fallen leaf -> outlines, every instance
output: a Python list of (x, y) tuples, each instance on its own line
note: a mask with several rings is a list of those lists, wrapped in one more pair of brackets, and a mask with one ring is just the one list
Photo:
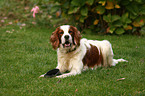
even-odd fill
[(61, 80), (60, 80), (56, 83), (61, 83)]
[(74, 91), (77, 92), (79, 90), (77, 89)]
[(121, 79), (117, 79), (117, 81), (124, 80), (126, 78), (119, 78)]

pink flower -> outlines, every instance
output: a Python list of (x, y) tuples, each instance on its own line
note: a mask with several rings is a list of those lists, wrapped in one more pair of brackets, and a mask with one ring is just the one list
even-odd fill
[(6, 21), (2, 20), (0, 21), (3, 23)]
[(35, 14), (39, 12), (39, 7), (38, 6), (34, 6), (36, 7), (32, 8), (31, 12), (33, 12), (33, 18), (35, 18)]
[(4, 19), (7, 19), (7, 17), (4, 17)]

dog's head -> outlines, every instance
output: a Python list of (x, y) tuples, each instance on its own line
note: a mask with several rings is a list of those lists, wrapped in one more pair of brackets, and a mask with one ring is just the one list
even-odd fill
[(76, 27), (68, 25), (65, 25), (61, 26), (57, 28), (56, 29), (52, 34), (50, 38), (50, 41), (54, 49), (59, 48), (59, 47), (69, 49), (73, 46), (75, 45), (78, 46), (80, 45), (81, 34), (80, 33), (77, 29)]

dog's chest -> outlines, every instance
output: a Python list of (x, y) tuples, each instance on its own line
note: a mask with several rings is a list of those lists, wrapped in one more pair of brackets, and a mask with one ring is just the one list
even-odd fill
[(58, 58), (59, 62), (63, 68), (68, 70), (69, 72), (71, 70), (73, 65), (72, 64), (75, 56), (73, 55), (75, 54), (60, 54), (62, 55), (58, 55)]

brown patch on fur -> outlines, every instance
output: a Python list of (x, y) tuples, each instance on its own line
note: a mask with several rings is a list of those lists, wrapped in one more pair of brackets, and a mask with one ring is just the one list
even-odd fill
[(56, 29), (52, 34), (50, 38), (50, 41), (54, 49), (58, 48), (60, 43), (59, 38), (58, 32), (60, 32), (60, 28), (59, 27), (57, 28)]
[(69, 34), (73, 35), (72, 36), (74, 40), (73, 39), (74, 43), (75, 44), (79, 46), (80, 44), (81, 36), (80, 31), (78, 31), (76, 27), (72, 26), (71, 25), (69, 31), (73, 32)]
[(87, 52), (84, 58), (83, 57), (83, 62), (84, 66), (93, 67), (96, 65), (101, 65), (102, 61), (102, 55), (101, 50), (99, 55), (99, 51), (97, 47), (92, 45), (91, 44), (91, 48), (87, 50)]

